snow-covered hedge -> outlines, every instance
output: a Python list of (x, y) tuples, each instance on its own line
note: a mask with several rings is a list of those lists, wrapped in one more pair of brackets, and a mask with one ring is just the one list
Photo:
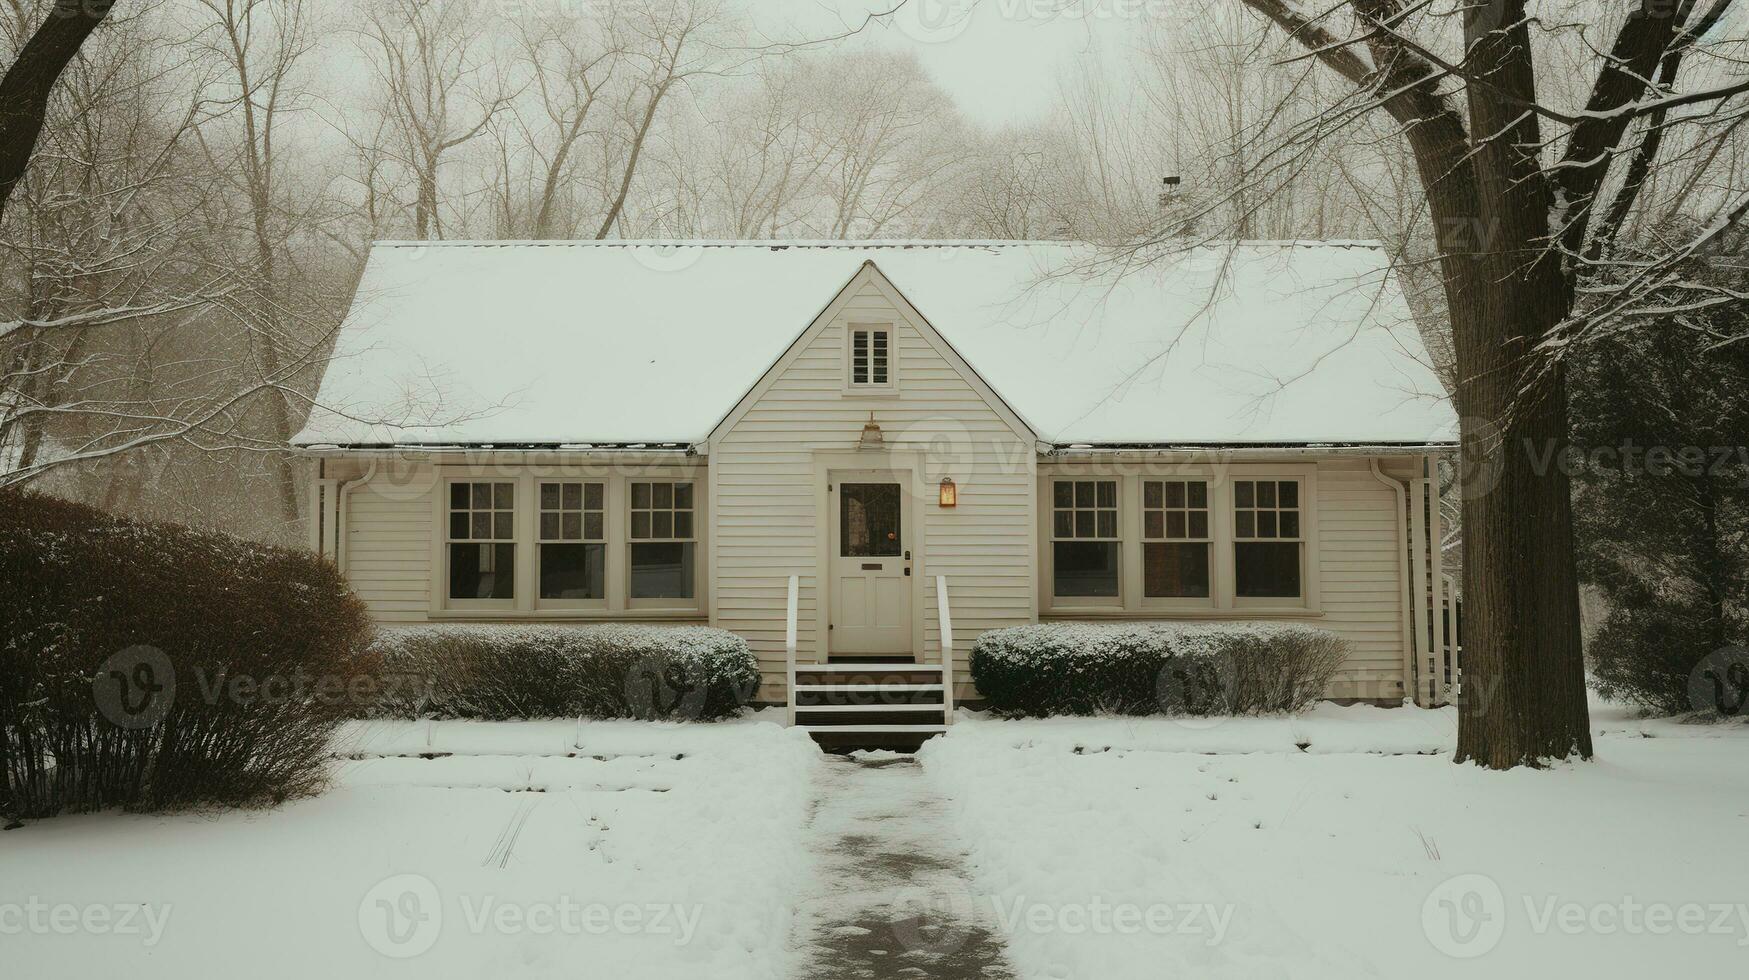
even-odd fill
[(1167, 714), (1184, 715), (1239, 714), (1301, 710), (1320, 698), (1347, 655), (1347, 643), (1335, 633), (1299, 624), (1227, 622), (1219, 623), (1044, 624), (998, 629), (981, 634), (974, 645), (969, 666), (978, 689), (996, 712), (1018, 716), (1112, 714), (1135, 715)]
[(726, 631), (699, 626), (587, 625), (488, 626), (459, 624), (384, 630), (375, 647), (382, 655), (385, 681), (375, 713), (395, 717), (451, 717), (496, 720), (567, 717), (714, 720), (735, 715), (756, 693), (759, 683), (758, 663), (742, 638)]
[(142, 810), (270, 804), (319, 790), (327, 778), (331, 730), (351, 712), (345, 702), (376, 675), (366, 649), (374, 630), (365, 609), (334, 566), (306, 551), (271, 547), (175, 525), (126, 520), (80, 504), (36, 494), (0, 490), (0, 815), (30, 818), (116, 806)]

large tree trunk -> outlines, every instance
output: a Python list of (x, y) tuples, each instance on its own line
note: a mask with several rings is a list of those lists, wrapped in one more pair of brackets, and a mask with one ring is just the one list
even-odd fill
[(34, 32), (0, 82), (0, 216), (4, 215), (5, 202), (24, 173), (45, 120), (48, 101), (57, 79), (89, 35), (103, 22), (115, 0), (58, 0), (45, 21)]
[[(1456, 759), (1500, 768), (1591, 753), (1582, 659), (1576, 567), (1568, 479), (1558, 464), (1568, 438), (1563, 371), (1533, 354), (1536, 344), (1571, 312), (1573, 291), (1548, 240), (1551, 190), (1534, 153), (1541, 142), (1536, 114), (1523, 111), (1536, 97), (1529, 35), (1522, 19), (1522, 0), (1509, 0), (1500, 20), (1471, 10), (1472, 67), (1491, 83), (1469, 86), (1470, 133), (1474, 135), (1476, 274), (1448, 287), (1460, 379), (1456, 395), (1466, 459), (1492, 468), (1491, 479), (1472, 481), (1464, 503), (1464, 603), (1467, 635)], [(1510, 30), (1494, 30), (1493, 23), (1518, 24)]]
[[(1332, 68), (1358, 86), (1390, 93), (1381, 106), (1404, 128), (1433, 220), (1453, 336), (1455, 390), (1464, 459), (1464, 638), (1457, 759), (1500, 769), (1591, 753), (1579, 623), (1577, 580), (1568, 480), (1557, 465), (1567, 441), (1564, 379), (1559, 368), (1532, 354), (1537, 342), (1572, 311), (1575, 291), (1548, 239), (1553, 193), (1535, 154), (1542, 141), (1538, 131), (1532, 55), (1522, 0), (1498, 0), (1466, 9), (1467, 71), (1487, 82), (1467, 84), (1468, 122), (1439, 89), (1441, 71), (1388, 30), (1368, 34), (1369, 59), (1358, 58), (1324, 25), (1287, 0), (1240, 0), (1281, 26)], [(1356, 13), (1378, 25), (1398, 25), (1404, 10), (1398, 0), (1348, 0)]]

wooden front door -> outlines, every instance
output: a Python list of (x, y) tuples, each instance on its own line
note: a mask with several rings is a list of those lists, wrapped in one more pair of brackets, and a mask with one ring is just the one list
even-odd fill
[(833, 505), (830, 614), (831, 624), (829, 651), (834, 654), (903, 654), (912, 653), (912, 602), (910, 520), (902, 485), (895, 478), (834, 479), (832, 495)]

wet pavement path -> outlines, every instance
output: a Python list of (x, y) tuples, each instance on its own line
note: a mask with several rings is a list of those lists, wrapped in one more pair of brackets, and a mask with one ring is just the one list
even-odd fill
[(882, 754), (865, 759), (831, 755), (824, 767), (810, 817), (811, 847), (817, 865), (815, 893), (799, 897), (795, 924), (802, 965), (798, 975), (809, 980), (850, 980), (854, 978), (918, 978), (946, 980), (1014, 977), (1004, 959), (991, 904), (974, 900), (956, 835), (947, 824), (941, 802), (931, 792), (920, 765), (909, 756)]

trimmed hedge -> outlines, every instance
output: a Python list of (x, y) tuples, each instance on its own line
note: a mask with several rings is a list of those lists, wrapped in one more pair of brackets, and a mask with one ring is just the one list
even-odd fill
[(373, 630), (365, 610), (333, 565), (306, 552), (267, 546), (174, 525), (131, 521), (65, 500), (12, 490), (0, 492), (0, 716), (0, 813), (17, 818), (118, 806), (139, 810), (270, 804), (319, 791), (327, 777), (329, 733), (349, 712), (344, 702), (375, 677), (367, 647)]
[(1335, 634), (1302, 624), (1242, 623), (1042, 624), (992, 630), (979, 636), (969, 658), (973, 680), (993, 711), (1011, 716), (1092, 715), (1205, 715), (1300, 711), (1320, 699), (1347, 656), (1347, 642)]
[(375, 713), (395, 718), (446, 717), (498, 720), (568, 717), (715, 720), (736, 715), (757, 692), (760, 679), (757, 662), (743, 638), (724, 630), (696, 626), (661, 627), (605, 624), (569, 626), (544, 625), (523, 627), (448, 625), (385, 630), (377, 641), (385, 675)]

